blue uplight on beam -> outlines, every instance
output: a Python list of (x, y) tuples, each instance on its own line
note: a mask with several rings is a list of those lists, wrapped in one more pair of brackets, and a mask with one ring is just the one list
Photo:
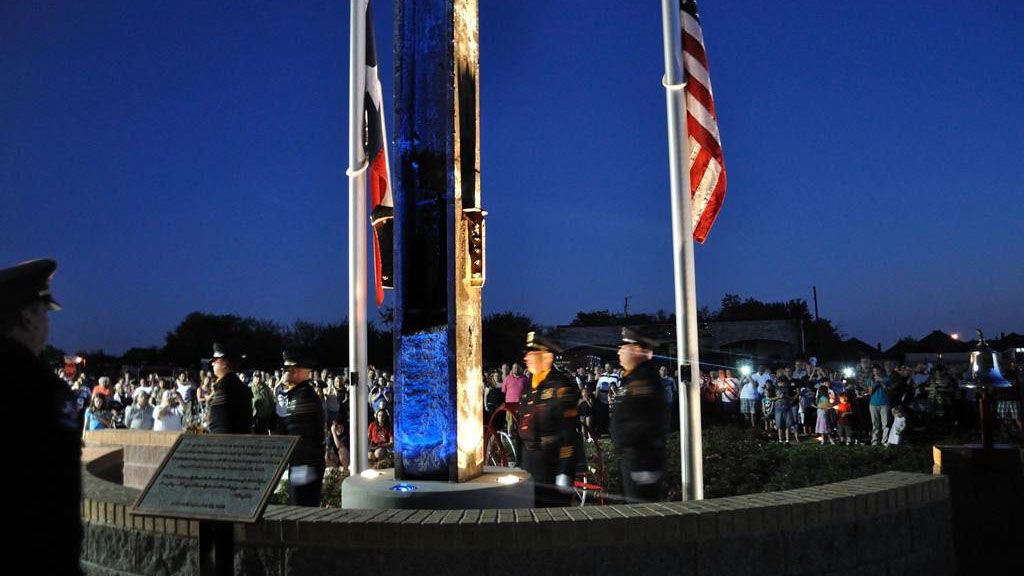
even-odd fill
[(456, 454), (456, 423), (457, 413), (454, 395), (449, 381), (447, 328), (442, 326), (432, 331), (401, 336), (401, 343), (397, 360), (395, 395), (395, 421), (394, 426), (396, 459), (400, 459), (404, 477), (428, 479), (447, 478), (450, 463)]

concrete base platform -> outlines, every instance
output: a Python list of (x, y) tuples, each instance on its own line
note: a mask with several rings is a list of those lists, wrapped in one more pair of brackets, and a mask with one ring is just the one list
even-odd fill
[[(369, 478), (358, 475), (349, 477), (342, 483), (342, 508), (347, 509), (473, 509), (532, 508), (534, 504), (534, 484), (530, 474), (520, 469), (485, 467), (483, 475), (469, 482), (453, 483), (434, 481), (395, 481), (393, 469), (379, 470), (380, 476)], [(498, 480), (511, 476), (517, 478), (518, 482), (507, 484)]]

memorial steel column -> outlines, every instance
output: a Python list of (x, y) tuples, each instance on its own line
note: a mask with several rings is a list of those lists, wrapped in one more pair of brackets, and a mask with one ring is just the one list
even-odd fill
[(406, 0), (395, 3), (395, 116), (397, 151), (395, 198), (395, 457), (395, 479), (466, 481), (481, 475), (483, 464), (483, 381), (481, 339), (482, 289), (484, 281), (484, 214), (480, 202), (478, 95), (478, 0)]

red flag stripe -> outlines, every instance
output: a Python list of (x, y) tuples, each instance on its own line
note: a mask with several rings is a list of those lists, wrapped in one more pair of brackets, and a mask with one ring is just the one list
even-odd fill
[[(706, 147), (701, 147), (694, 158), (691, 161), (690, 171), (691, 195), (696, 191), (713, 156)], [(693, 211), (698, 212), (695, 206)]]
[(726, 186), (726, 176), (724, 168), (716, 184), (715, 188), (703, 213), (700, 220), (694, 230), (694, 238), (698, 243), (703, 243), (709, 233), (712, 226), (721, 208), (724, 198)]
[(373, 239), (374, 266), (375, 274), (375, 291), (376, 303), (378, 307), (382, 305), (384, 300), (384, 290), (381, 277), (382, 263), (382, 259), (380, 245), (377, 228), (373, 228)]
[(705, 49), (702, 43), (688, 33), (684, 31), (683, 36), (683, 46), (685, 52), (691, 55), (707, 68), (707, 61)]
[(711, 154), (717, 158), (722, 158), (722, 153), (721, 148), (717, 139), (701, 125), (699, 121), (688, 113), (687, 119), (688, 135), (698, 142), (702, 148), (708, 150)]
[(715, 117), (695, 98), (691, 94), (687, 93), (686, 98), (687, 112), (697, 120), (709, 133), (713, 135), (715, 139), (720, 141), (718, 133), (717, 121)]
[(711, 92), (702, 84), (691, 79), (687, 82), (686, 91), (687, 93), (695, 98), (711, 113), (711, 115), (717, 118), (714, 108), (713, 98)]

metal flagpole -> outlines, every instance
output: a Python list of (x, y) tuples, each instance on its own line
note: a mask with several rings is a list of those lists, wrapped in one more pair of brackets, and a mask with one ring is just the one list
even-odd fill
[[(681, 17), (679, 0), (662, 0), (665, 76), (669, 153), (676, 317), (676, 343), (678, 362), (679, 406), (682, 491), (684, 500), (703, 500), (703, 478), (700, 397), (700, 384), (692, 216), (688, 162), (685, 91), (682, 64)], [(684, 371), (688, 362), (690, 372), (687, 393), (683, 395)]]
[(367, 0), (351, 0), (350, 57), (349, 83), (350, 87), (349, 110), (349, 168), (347, 172), (349, 179), (349, 299), (348, 303), (349, 345), (350, 472), (356, 475), (368, 467), (368, 398), (366, 377), (368, 369), (367, 352), (367, 293), (368, 289), (366, 169), (368, 165), (363, 145), (364, 105), (366, 66), (366, 16)]

